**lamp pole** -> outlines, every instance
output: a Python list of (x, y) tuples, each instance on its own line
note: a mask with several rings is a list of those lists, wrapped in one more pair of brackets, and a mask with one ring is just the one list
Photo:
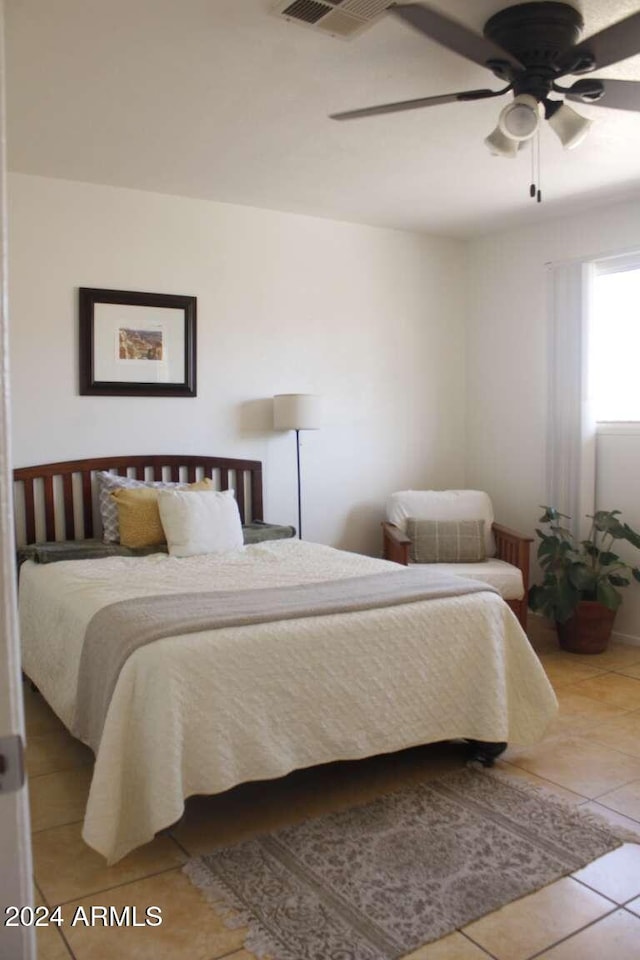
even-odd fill
[(300, 428), (295, 428), (296, 440), (297, 472), (297, 487), (298, 509), (298, 538), (302, 540), (301, 515), (301, 479), (300, 456)]
[(298, 502), (298, 538), (302, 539), (301, 479), (300, 430), (317, 430), (320, 426), (320, 396), (313, 394), (278, 394), (273, 397), (274, 430), (294, 430), (296, 435), (297, 494)]

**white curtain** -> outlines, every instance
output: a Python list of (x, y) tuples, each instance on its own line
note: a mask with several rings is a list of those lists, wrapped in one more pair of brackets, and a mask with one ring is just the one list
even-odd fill
[(575, 534), (585, 538), (590, 528), (590, 522), (585, 515), (594, 513), (596, 473), (596, 424), (592, 413), (589, 392), (589, 329), (590, 293), (595, 265), (583, 262), (548, 264), (549, 296), (549, 355), (547, 477), (547, 503), (573, 518), (569, 526)]

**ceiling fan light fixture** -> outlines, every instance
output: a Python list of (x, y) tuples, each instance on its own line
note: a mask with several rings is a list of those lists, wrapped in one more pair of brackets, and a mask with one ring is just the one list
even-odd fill
[(593, 121), (582, 116), (563, 102), (560, 107), (548, 118), (548, 122), (560, 140), (565, 149), (572, 149), (579, 145), (585, 138)]
[(529, 94), (519, 94), (501, 111), (498, 121), (498, 127), (505, 136), (516, 141), (527, 140), (533, 136), (539, 127), (540, 119), (540, 107), (538, 101)]
[(490, 135), (485, 138), (485, 143), (493, 155), (514, 158), (518, 155), (519, 142), (505, 135), (498, 126)]

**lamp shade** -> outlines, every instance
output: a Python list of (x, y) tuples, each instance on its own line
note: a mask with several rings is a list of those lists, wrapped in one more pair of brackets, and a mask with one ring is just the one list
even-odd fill
[(590, 128), (592, 121), (582, 116), (563, 102), (551, 115), (548, 120), (549, 124), (556, 133), (565, 149), (571, 149), (579, 145), (584, 139)]
[(517, 156), (518, 152), (519, 143), (503, 134), (499, 127), (497, 127), (489, 136), (485, 138), (485, 143), (493, 155), (514, 158)]
[(280, 394), (273, 397), (273, 414), (274, 430), (312, 430), (320, 428), (321, 420), (321, 397), (314, 394)]

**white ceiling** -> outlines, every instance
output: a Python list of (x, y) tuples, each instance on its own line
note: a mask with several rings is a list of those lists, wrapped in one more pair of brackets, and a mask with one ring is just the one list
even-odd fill
[[(507, 225), (531, 222), (614, 200), (640, 196), (640, 114), (579, 105), (579, 112), (597, 119), (585, 143), (567, 153), (548, 126), (541, 136), (543, 204), (529, 199), (530, 151), (513, 160), (490, 156), (482, 140), (493, 128), (504, 100), (452, 104), (340, 123), (328, 119), (328, 113), (362, 106), (500, 84), (489, 72), (436, 45), (388, 14), (356, 38), (344, 41), (271, 15), (274, 0), (5, 0), (9, 170), (148, 190), (454, 236), (469, 236)], [(577, 4), (586, 22), (585, 36), (640, 9), (639, 0), (585, 0)], [(484, 21), (510, 0), (431, 0), (431, 5), (481, 32)], [(602, 72), (607, 76), (640, 79), (640, 55)]]

